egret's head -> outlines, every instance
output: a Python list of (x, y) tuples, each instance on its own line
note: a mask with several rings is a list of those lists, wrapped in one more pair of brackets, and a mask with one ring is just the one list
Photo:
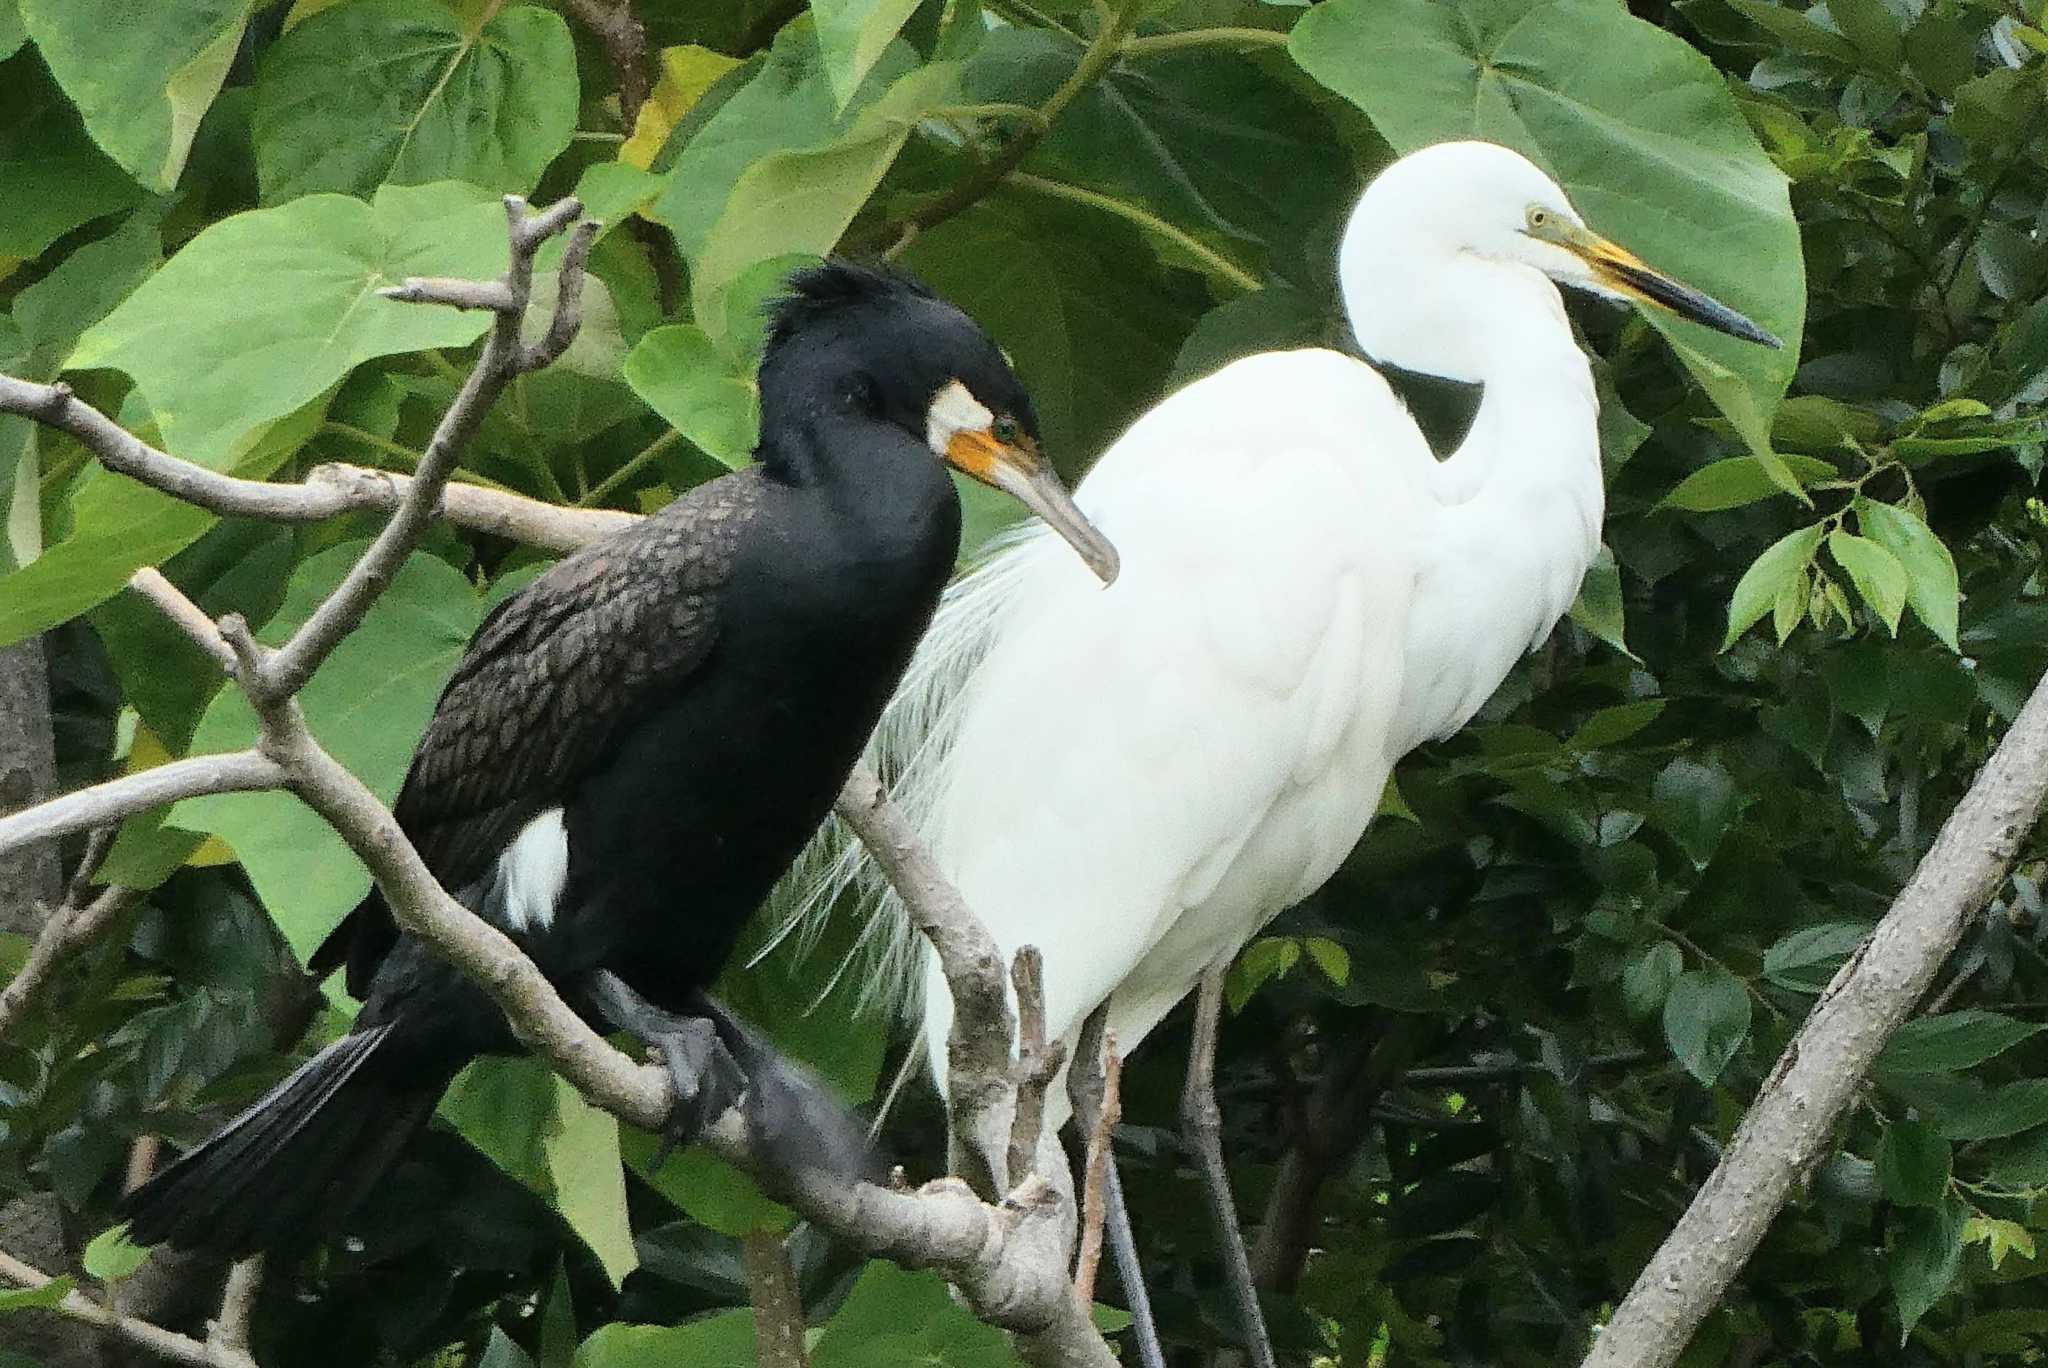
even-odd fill
[(1474, 273), (1459, 269), (1471, 263), (1526, 267), (1557, 283), (1658, 308), (1737, 337), (1777, 348), (1778, 339), (1720, 302), (1654, 269), (1627, 249), (1591, 230), (1558, 184), (1522, 155), (1495, 143), (1463, 141), (1431, 145), (1395, 161), (1368, 186), (1351, 218), (1340, 250), (1339, 273), (1352, 321), (1369, 353), (1388, 361), (1465, 379), (1480, 379), (1458, 355), (1458, 340), (1482, 325), (1505, 277), (1498, 271)]

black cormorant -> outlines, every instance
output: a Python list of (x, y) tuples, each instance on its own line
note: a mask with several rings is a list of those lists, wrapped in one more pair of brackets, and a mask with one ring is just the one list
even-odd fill
[[(707, 997), (747, 919), (826, 814), (931, 617), (958, 553), (961, 509), (942, 462), (1013, 494), (1056, 526), (1105, 581), (1115, 576), (1115, 552), (1079, 513), (1038, 453), (1033, 405), (996, 345), (968, 316), (905, 276), (883, 269), (831, 262), (797, 272), (773, 312), (759, 374), (762, 420), (756, 465), (694, 488), (652, 517), (569, 556), (490, 614), (468, 646), (418, 747), (394, 812), (434, 873), (463, 903), (515, 938), (580, 1012), (660, 1046), (676, 1086), (675, 1136), (724, 1110), (743, 1086), (751, 1133), (800, 1162), (851, 1164), (859, 1133), (820, 1093)], [(144, 1185), (126, 1201), (133, 1238), (232, 1255), (299, 1244), (349, 1210), (427, 1118), (450, 1080), (477, 1055), (519, 1049), (500, 1011), (479, 988), (398, 926), (374, 890), (313, 958), (316, 973), (346, 962), (348, 989), (364, 1001), (355, 1025), (214, 1137)]]

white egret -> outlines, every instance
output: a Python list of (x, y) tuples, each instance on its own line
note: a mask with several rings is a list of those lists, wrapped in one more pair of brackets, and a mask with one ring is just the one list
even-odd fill
[[(1126, 1052), (1200, 983), (1204, 988), (1184, 1117), (1217, 1206), (1255, 1357), (1270, 1364), (1226, 1188), (1207, 1066), (1224, 968), (1269, 919), (1319, 888), (1363, 835), (1395, 763), (1417, 744), (1456, 732), (1569, 608), (1600, 545), (1603, 499), (1594, 380), (1563, 310), (1557, 284), (1650, 304), (1744, 339), (1779, 345), (1753, 323), (1592, 232), (1551, 178), (1513, 150), (1470, 140), (1430, 146), (1394, 162), (1364, 191), (1341, 242), (1338, 266), (1344, 305), (1366, 356), (1484, 387), (1468, 437), (1442, 461), (1373, 367), (1330, 349), (1250, 355), (1177, 392), (1138, 419), (1077, 487), (1077, 503), (1122, 552), (1122, 576), (1107, 590), (1041, 526), (1020, 533), (950, 591), (878, 736), (878, 760), (937, 859), (1008, 955), (1029, 943), (1043, 953), (1048, 1036), (1070, 1041), (1098, 1006)], [(924, 1040), (942, 1086), (952, 1002), (935, 966), (923, 973)], [(1066, 1119), (1064, 1090), (1053, 1088), (1047, 1122)]]

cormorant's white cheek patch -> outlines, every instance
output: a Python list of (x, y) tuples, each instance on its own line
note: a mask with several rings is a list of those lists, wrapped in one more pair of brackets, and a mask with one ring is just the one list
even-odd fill
[(944, 459), (955, 434), (964, 431), (988, 431), (994, 423), (994, 415), (972, 395), (963, 382), (956, 379), (951, 381), (935, 395), (928, 411), (927, 440), (935, 454)]
[(568, 876), (568, 845), (561, 807), (546, 810), (530, 820), (498, 858), (498, 877), (507, 929), (518, 932), (544, 930), (551, 925)]

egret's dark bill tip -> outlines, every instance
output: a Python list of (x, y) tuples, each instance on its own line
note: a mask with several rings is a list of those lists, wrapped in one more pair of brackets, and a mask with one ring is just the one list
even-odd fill
[(1651, 269), (1631, 264), (1612, 263), (1609, 268), (1619, 280), (1640, 296), (1680, 316), (1730, 336), (1776, 349), (1784, 348), (1781, 340), (1740, 313), (1702, 292), (1680, 283)]

